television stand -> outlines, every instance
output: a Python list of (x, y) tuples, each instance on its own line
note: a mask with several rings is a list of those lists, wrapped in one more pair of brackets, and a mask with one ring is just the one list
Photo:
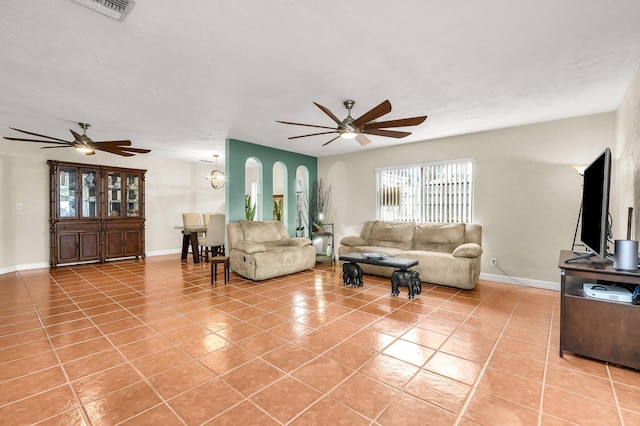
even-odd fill
[(558, 264), (561, 271), (561, 290), (560, 335), (559, 356), (562, 357), (565, 350), (584, 356), (640, 370), (640, 305), (624, 302), (592, 298), (585, 295), (582, 286), (585, 282), (600, 283), (611, 283), (640, 285), (640, 273), (615, 270), (609, 261), (597, 259), (570, 263), (564, 261), (570, 259), (574, 253), (570, 251), (561, 251)]

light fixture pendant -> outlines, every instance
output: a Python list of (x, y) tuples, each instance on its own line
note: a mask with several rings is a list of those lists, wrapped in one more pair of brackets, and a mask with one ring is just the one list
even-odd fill
[(206, 178), (214, 189), (219, 189), (225, 186), (226, 181), (225, 174), (221, 171), (217, 169), (218, 165), (217, 164), (217, 160), (219, 156), (218, 154), (214, 154), (215, 160), (216, 158), (215, 165), (215, 169), (211, 171), (210, 175)]

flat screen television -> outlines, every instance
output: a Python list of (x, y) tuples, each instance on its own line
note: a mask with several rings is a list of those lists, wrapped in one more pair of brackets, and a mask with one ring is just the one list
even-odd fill
[(608, 147), (584, 170), (581, 228), (580, 238), (584, 245), (596, 256), (602, 258), (606, 258), (608, 250), (608, 242), (610, 234), (609, 214), (609, 203), (611, 172), (611, 152)]

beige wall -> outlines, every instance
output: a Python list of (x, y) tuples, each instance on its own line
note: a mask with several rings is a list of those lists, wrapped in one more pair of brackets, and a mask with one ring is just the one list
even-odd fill
[(640, 236), (640, 197), (640, 67), (631, 82), (619, 106), (616, 116), (616, 149), (613, 154), (615, 165), (613, 169), (615, 190), (612, 194), (612, 204), (620, 207), (617, 214), (614, 218), (614, 224), (618, 224), (613, 229), (614, 239), (626, 239), (627, 215), (629, 206), (634, 208), (634, 217), (632, 229), (632, 239), (638, 240)]
[[(211, 164), (167, 160), (140, 155), (130, 158), (126, 158), (106, 153), (98, 153), (94, 156), (83, 156), (70, 149), (41, 150), (39, 144), (0, 140), (0, 192), (2, 200), (0, 211), (0, 273), (5, 273), (13, 270), (45, 265), (49, 263), (49, 197), (48, 193), (49, 169), (45, 160), (52, 159), (84, 163), (147, 169), (146, 178), (146, 250), (148, 254), (179, 251), (181, 244), (181, 233), (173, 227), (182, 223), (181, 213), (188, 212), (225, 211), (225, 189), (214, 190), (205, 179), (211, 169)], [(16, 210), (16, 203), (22, 203), (22, 210)]]
[(388, 148), (365, 150), (349, 155), (318, 158), (319, 176), (332, 183), (334, 189), (333, 200), (338, 209), (335, 217), (336, 245), (344, 235), (358, 234), (362, 222), (375, 218), (375, 167), (472, 157), (475, 161), (475, 197), (474, 222), (483, 225), (483, 246), (482, 273), (501, 275), (501, 270), (489, 265), (489, 258), (496, 257), (499, 264), (510, 276), (551, 283), (559, 283), (558, 252), (562, 249), (570, 249), (581, 201), (581, 177), (572, 169), (571, 164), (591, 162), (606, 147), (615, 144), (615, 112), (479, 133), (404, 145)]

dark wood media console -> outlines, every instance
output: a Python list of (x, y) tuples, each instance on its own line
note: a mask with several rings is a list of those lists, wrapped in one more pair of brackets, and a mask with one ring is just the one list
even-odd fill
[(640, 370), (640, 305), (588, 297), (583, 293), (582, 284), (588, 282), (598, 282), (621, 283), (635, 285), (640, 283), (640, 273), (615, 270), (611, 262), (599, 260), (595, 258), (589, 261), (582, 260), (564, 264), (565, 259), (576, 256), (570, 251), (560, 251), (559, 264), (561, 271), (561, 307), (559, 356), (562, 357), (565, 350), (584, 356)]

